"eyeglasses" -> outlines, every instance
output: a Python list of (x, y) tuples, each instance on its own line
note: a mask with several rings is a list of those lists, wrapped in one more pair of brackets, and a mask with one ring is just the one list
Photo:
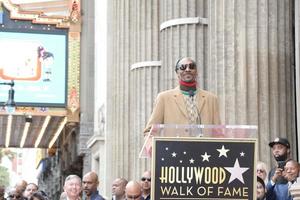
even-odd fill
[(151, 180), (151, 178), (147, 178), (143, 177), (141, 179), (142, 181), (146, 181), (146, 179), (149, 183)]
[(8, 198), (13, 199), (14, 198), (18, 199), (22, 197), (19, 195), (9, 195)]
[(181, 64), (179, 67), (179, 69), (183, 71), (187, 69), (188, 68), (191, 70), (196, 69), (196, 65), (194, 63), (190, 63), (188, 64)]
[(260, 173), (264, 173), (266, 171), (262, 169), (257, 169), (257, 173), (260, 172)]

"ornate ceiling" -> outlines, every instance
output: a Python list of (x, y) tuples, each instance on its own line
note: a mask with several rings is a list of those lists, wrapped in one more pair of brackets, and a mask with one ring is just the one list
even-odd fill
[(42, 12), (49, 16), (55, 15), (68, 16), (69, 14), (69, 6), (71, 1), (69, 0), (11, 0), (11, 2), (19, 6), (22, 11), (35, 11)]

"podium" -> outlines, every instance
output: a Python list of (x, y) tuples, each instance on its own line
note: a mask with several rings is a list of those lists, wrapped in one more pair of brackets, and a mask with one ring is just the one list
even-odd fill
[(151, 194), (151, 199), (159, 200), (174, 199), (183, 200), (220, 199), (239, 199), (256, 200), (256, 170), (257, 148), (257, 126), (239, 125), (166, 125), (159, 124), (153, 126), (149, 133), (145, 138), (145, 142), (140, 153), (140, 157), (151, 158), (152, 169)]

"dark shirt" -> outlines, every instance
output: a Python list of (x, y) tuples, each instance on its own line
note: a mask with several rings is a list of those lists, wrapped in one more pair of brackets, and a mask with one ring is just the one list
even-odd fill
[(90, 200), (105, 200), (99, 193), (97, 190), (95, 193), (94, 191), (91, 195), (91, 196)]

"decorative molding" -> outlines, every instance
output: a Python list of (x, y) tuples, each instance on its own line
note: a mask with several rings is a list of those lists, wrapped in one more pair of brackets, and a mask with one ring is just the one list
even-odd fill
[(105, 141), (105, 138), (103, 136), (97, 135), (95, 135), (91, 137), (87, 142), (87, 147), (88, 149), (92, 147), (96, 142), (101, 141)]
[(130, 66), (130, 70), (132, 70), (140, 68), (149, 67), (156, 66), (160, 67), (161, 65), (161, 61), (143, 61), (145, 62), (141, 62), (135, 63)]
[(30, 20), (35, 24), (51, 24), (56, 25), (57, 28), (68, 28), (71, 26), (70, 21), (68, 18), (61, 16), (46, 16), (42, 13), (44, 12), (32, 11), (22, 11), (20, 8), (20, 6), (15, 5), (9, 0), (0, 0), (0, 6), (2, 6), (2, 5), (7, 9), (9, 10), (11, 19), (22, 20)]
[[(15, 112), (12, 114), (15, 115), (20, 115), (20, 116), (28, 114), (34, 116), (49, 116), (47, 115), (56, 116), (66, 116), (67, 114), (67, 110), (64, 108), (43, 107), (33, 107), (17, 106)], [(0, 106), (0, 115), (9, 115), (5, 109), (6, 108), (2, 106), (1, 108)]]
[(201, 24), (206, 25), (208, 24), (208, 20), (207, 18), (195, 17), (192, 17), (188, 18), (179, 18), (166, 21), (162, 23), (161, 23), (160, 27), (160, 31), (161, 31), (166, 28), (173, 26), (181, 25), (186, 24), (196, 24), (200, 23)]
[[(68, 41), (69, 47), (69, 58), (68, 63), (69, 61), (68, 68), (68, 98), (68, 108), (71, 112), (70, 115), (76, 115), (76, 117), (79, 117), (75, 112), (79, 110), (80, 104), (80, 53), (80, 33), (78, 32), (69, 32), (69, 43)], [(78, 118), (74, 121), (79, 121), (79, 118)]]

